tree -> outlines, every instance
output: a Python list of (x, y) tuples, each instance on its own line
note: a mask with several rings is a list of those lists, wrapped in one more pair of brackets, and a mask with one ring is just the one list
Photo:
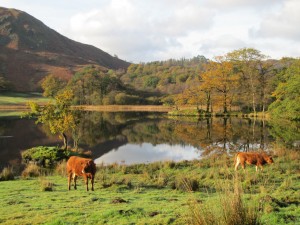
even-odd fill
[(287, 118), (291, 120), (300, 120), (300, 87), (300, 59), (298, 59), (286, 70), (283, 76), (284, 81), (280, 82), (276, 89), (273, 93), (273, 96), (277, 99), (270, 105), (269, 110), (272, 116), (276, 118)]
[(99, 68), (92, 66), (88, 66), (83, 69), (75, 74), (69, 82), (68, 87), (73, 91), (76, 104), (81, 104), (79, 105), (86, 104), (90, 105), (97, 104), (103, 104), (103, 100), (110, 92), (117, 91), (124, 91), (125, 89), (120, 80), (116, 77), (109, 74), (105, 73)]
[(2, 91), (6, 91), (10, 89), (11, 87), (11, 83), (6, 79), (2, 76), (0, 74), (0, 92)]
[(71, 90), (65, 90), (59, 94), (55, 95), (55, 103), (49, 103), (44, 106), (39, 106), (37, 103), (31, 102), (29, 104), (31, 111), (26, 115), (30, 117), (35, 116), (37, 117), (36, 124), (40, 123), (46, 125), (50, 130), (51, 134), (60, 134), (64, 141), (64, 149), (66, 150), (68, 145), (68, 141), (67, 134), (68, 131), (74, 131), (76, 127), (79, 122), (79, 116), (76, 112), (71, 110), (71, 105), (73, 97), (73, 94)]
[(60, 91), (66, 86), (66, 82), (58, 77), (55, 76), (51, 74), (47, 76), (42, 80), (41, 86), (44, 91), (43, 94), (46, 97), (53, 97), (57, 95), (59, 91)]
[(242, 83), (241, 87), (242, 95), (244, 95), (247, 99), (247, 96), (251, 96), (251, 102), (254, 113), (256, 113), (257, 97), (258, 80), (259, 72), (259, 65), (258, 65), (262, 60), (266, 58), (266, 56), (262, 54), (261, 53), (261, 52), (255, 49), (251, 48), (243, 48), (241, 49), (232, 51), (226, 55), (227, 59), (234, 63), (235, 69), (236, 69), (241, 73)]
[(205, 72), (201, 74), (202, 83), (201, 86), (206, 90), (212, 89), (218, 93), (221, 93), (222, 96), (220, 101), (222, 105), (224, 114), (228, 112), (228, 108), (232, 101), (233, 96), (236, 92), (237, 87), (239, 78), (238, 74), (234, 72), (233, 65), (231, 62), (225, 61), (224, 57), (216, 57), (217, 61), (213, 61), (209, 62), (206, 66)]

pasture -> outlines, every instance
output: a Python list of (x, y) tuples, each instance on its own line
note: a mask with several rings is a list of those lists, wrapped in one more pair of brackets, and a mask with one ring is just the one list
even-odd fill
[(20, 109), (23, 109), (22, 106), (26, 106), (27, 102), (33, 101), (34, 102), (40, 103), (42, 104), (47, 102), (51, 100), (50, 98), (46, 98), (41, 95), (43, 94), (37, 93), (21, 93), (9, 92), (5, 92), (0, 94), (0, 109), (16, 109), (19, 105)]
[(77, 190), (68, 191), (65, 169), (65, 163), (59, 164), (55, 170), (49, 171), (41, 168), (33, 167), (33, 172), (20, 174), (14, 180), (0, 181), (0, 195), (1, 199), (0, 218), (0, 224), (218, 224), (239, 224), (239, 218), (246, 224), (299, 224), (300, 220), (299, 196), (300, 186), (300, 155), (299, 151), (283, 150), (275, 150), (274, 164), (265, 166), (262, 172), (255, 172), (255, 166), (247, 166), (245, 172), (241, 169), (234, 173), (233, 159), (224, 154), (216, 154), (201, 160), (176, 162), (160, 162), (148, 164), (124, 165), (115, 164), (98, 166), (95, 182), (95, 191), (86, 192), (83, 179), (79, 177)]

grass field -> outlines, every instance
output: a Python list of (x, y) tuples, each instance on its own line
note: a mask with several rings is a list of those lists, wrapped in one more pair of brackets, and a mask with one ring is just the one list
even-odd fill
[(0, 96), (0, 107), (3, 106), (7, 106), (9, 109), (9, 106), (18, 106), (26, 105), (27, 102), (31, 101), (40, 103), (44, 103), (49, 101), (51, 99), (43, 97), (40, 93), (12, 93), (8, 92), (6, 93), (1, 93)]
[[(233, 169), (233, 159), (225, 155), (215, 155), (201, 161), (163, 162), (127, 166), (114, 164), (105, 166), (99, 166), (95, 183), (95, 191), (86, 192), (82, 178), (78, 180), (78, 190), (67, 191), (67, 180), (63, 163), (58, 166), (55, 171), (49, 172), (36, 168), (34, 169), (41, 174), (37, 177), (20, 176), (13, 180), (0, 182), (0, 195), (1, 199), (0, 218), (0, 224), (240, 224), (242, 220), (244, 224), (300, 224), (300, 194), (300, 168), (299, 164), (300, 153), (296, 151), (276, 150), (275, 164), (266, 166), (263, 172), (255, 173), (255, 167), (248, 167), (245, 171), (239, 170), (236, 174)], [(238, 222), (237, 215), (242, 216)], [(236, 222), (230, 222), (232, 218)]]

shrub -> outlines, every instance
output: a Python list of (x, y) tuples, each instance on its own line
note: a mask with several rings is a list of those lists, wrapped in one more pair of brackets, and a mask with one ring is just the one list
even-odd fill
[(33, 162), (41, 166), (46, 167), (50, 167), (54, 165), (58, 162), (62, 160), (67, 159), (71, 156), (78, 156), (87, 157), (91, 156), (89, 151), (85, 152), (82, 150), (78, 151), (74, 151), (64, 150), (58, 147), (40, 146), (36, 147), (34, 147), (30, 149), (23, 151), (21, 155), (22, 155), (22, 159), (27, 163), (29, 162)]
[(14, 180), (14, 176), (13, 169), (10, 167), (7, 167), (3, 168), (3, 169), (0, 175), (0, 181), (3, 181)]
[(29, 177), (37, 177), (41, 175), (41, 169), (38, 165), (32, 164), (28, 164), (26, 168), (24, 169), (22, 173), (22, 177), (26, 178)]
[(58, 147), (39, 146), (37, 147), (36, 147), (23, 151), (21, 155), (22, 155), (22, 159), (26, 162), (35, 162), (40, 165), (43, 166), (50, 166), (57, 161), (59, 161), (67, 157), (68, 154), (69, 153), (64, 151)]

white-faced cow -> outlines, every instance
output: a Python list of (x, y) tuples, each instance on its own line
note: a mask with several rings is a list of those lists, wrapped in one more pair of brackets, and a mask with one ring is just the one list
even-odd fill
[(94, 179), (96, 171), (96, 166), (93, 160), (91, 159), (83, 158), (75, 156), (71, 156), (67, 162), (68, 183), (68, 188), (70, 191), (71, 181), (73, 177), (74, 183), (74, 189), (77, 189), (76, 182), (78, 176), (82, 176), (84, 178), (86, 186), (86, 190), (88, 191), (89, 190), (88, 185), (88, 180), (90, 177), (92, 187), (92, 191), (94, 191)]

